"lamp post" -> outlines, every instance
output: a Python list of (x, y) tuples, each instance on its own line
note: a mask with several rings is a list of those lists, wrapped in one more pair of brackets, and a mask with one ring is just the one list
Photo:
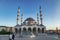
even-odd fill
[(58, 35), (58, 28), (56, 26), (56, 31)]
[(58, 27), (56, 27), (56, 31), (58, 36), (59, 39), (60, 37), (58, 31)]
[(58, 27), (56, 27), (56, 32), (58, 36)]

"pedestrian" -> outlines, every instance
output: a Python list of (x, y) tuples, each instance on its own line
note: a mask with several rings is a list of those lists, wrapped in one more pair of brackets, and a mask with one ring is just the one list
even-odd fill
[(12, 40), (12, 34), (9, 35), (9, 40)]
[(14, 40), (15, 36), (13, 33), (12, 38)]

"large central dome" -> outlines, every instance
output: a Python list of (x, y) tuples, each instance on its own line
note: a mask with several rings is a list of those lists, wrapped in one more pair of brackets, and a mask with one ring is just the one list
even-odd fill
[(36, 21), (32, 18), (28, 18), (24, 21)]
[(28, 18), (22, 23), (25, 25), (29, 26), (36, 25), (36, 21), (32, 18)]

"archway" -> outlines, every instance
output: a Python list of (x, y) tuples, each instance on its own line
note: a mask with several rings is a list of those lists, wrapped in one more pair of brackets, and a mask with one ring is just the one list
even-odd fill
[(44, 28), (42, 28), (42, 33), (44, 33)]
[(19, 33), (21, 33), (21, 27), (19, 30)]
[(31, 28), (29, 26), (28, 31), (31, 32)]
[(39, 34), (41, 30), (39, 29), (41, 28), (38, 28), (38, 32)]
[(26, 31), (26, 28), (24, 26), (23, 31)]
[(33, 28), (33, 33), (36, 34), (36, 27)]
[(18, 31), (18, 29), (16, 27), (15, 30), (16, 34)]

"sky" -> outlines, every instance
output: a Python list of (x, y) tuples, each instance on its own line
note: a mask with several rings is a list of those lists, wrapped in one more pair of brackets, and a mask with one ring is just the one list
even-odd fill
[(39, 12), (40, 12), (39, 6), (40, 7), (41, 5), (42, 9), (43, 19), (43, 23), (47, 28), (48, 29), (55, 29), (57, 26), (60, 30), (60, 0), (0, 0), (0, 26), (15, 26), (16, 25), (16, 21), (17, 15), (18, 6), (20, 6), (20, 15), (23, 14), (23, 21), (27, 18), (31, 17), (36, 20), (37, 20), (37, 13), (40, 14)]

